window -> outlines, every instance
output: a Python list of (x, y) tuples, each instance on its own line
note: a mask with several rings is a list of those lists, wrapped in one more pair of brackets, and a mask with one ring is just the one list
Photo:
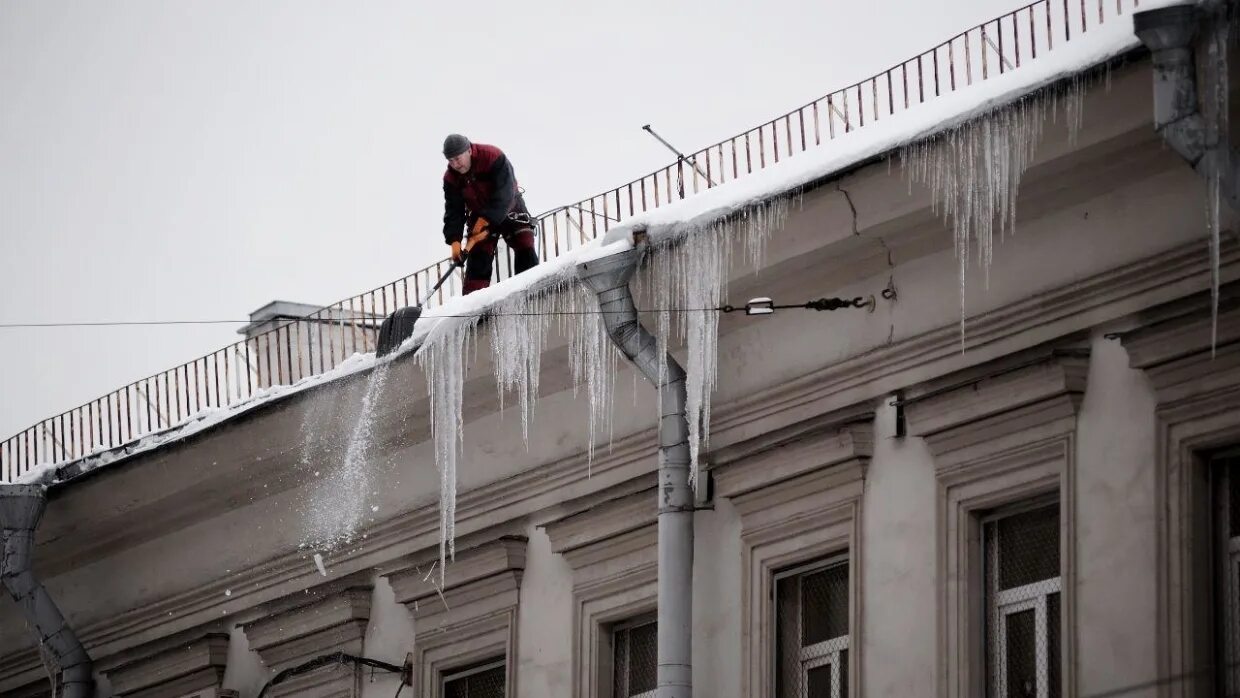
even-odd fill
[(649, 616), (616, 625), (612, 630), (613, 668), (612, 698), (654, 698), (657, 684), (657, 619)]
[(776, 605), (776, 697), (781, 698), (843, 698), (848, 695), (849, 613), (849, 565), (846, 556), (777, 573), (775, 581)]
[(447, 672), (443, 675), (441, 695), (445, 698), (504, 698), (506, 694), (506, 668), (503, 658), (497, 658), (468, 668)]
[(1215, 526), (1218, 553), (1216, 568), (1219, 572), (1215, 584), (1215, 600), (1219, 611), (1215, 616), (1219, 622), (1219, 660), (1217, 665), (1223, 669), (1218, 673), (1222, 695), (1240, 695), (1240, 457), (1217, 459), (1213, 468), (1215, 501)]
[(983, 520), (984, 587), (986, 600), (987, 695), (997, 698), (1052, 698), (1061, 695), (1060, 611), (1062, 584), (1060, 561), (1060, 509), (1057, 502), (1001, 512)]

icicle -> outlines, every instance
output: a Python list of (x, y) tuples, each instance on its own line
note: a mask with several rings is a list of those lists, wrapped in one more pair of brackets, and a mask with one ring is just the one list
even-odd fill
[(587, 422), (587, 446), (588, 466), (591, 476), (593, 458), (602, 430), (606, 425), (610, 444), (612, 434), (615, 380), (620, 354), (607, 335), (603, 318), (597, 311), (597, 299), (581, 284), (574, 284), (558, 294), (562, 316), (571, 320), (568, 328), (570, 369), (574, 384), (574, 397), (581, 385), (585, 386), (588, 405)]
[(1206, 154), (1205, 174), (1207, 186), (1206, 209), (1211, 275), (1211, 348), (1213, 356), (1216, 347), (1220, 284), (1220, 260), (1221, 202), (1226, 168), (1230, 166), (1228, 150), (1230, 146), (1229, 133), (1229, 48), (1235, 38), (1237, 16), (1228, 2), (1218, 2), (1202, 6), (1212, 15), (1204, 40), (1206, 50), (1201, 73), (1201, 98), (1206, 129), (1206, 142), (1211, 151)]
[[(902, 148), (901, 159), (910, 183), (916, 182), (929, 186), (935, 211), (952, 224), (957, 261), (961, 310), (960, 323), (962, 352), (965, 333), (965, 283), (970, 257), (974, 247), (988, 287), (996, 231), (1001, 241), (1006, 232), (1015, 230), (1017, 197), (1022, 176), (1031, 163), (1042, 132), (1048, 105), (1046, 95), (1029, 97), (964, 123), (932, 138)], [(1085, 86), (1074, 83), (1067, 90), (1065, 102), (1071, 139), (1079, 127)], [(1051, 93), (1052, 113), (1057, 103), (1058, 94)]]
[[(1057, 123), (1059, 109), (1063, 109), (1069, 145), (1075, 146), (1083, 124), (1084, 102), (1092, 77), (1077, 75), (1062, 83), (975, 118), (928, 139), (902, 148), (900, 158), (911, 188), (914, 182), (929, 186), (934, 210), (952, 225), (957, 259), (961, 350), (965, 348), (965, 289), (971, 254), (975, 254), (984, 275), (984, 287), (989, 288), (989, 271), (993, 260), (995, 233), (1002, 240), (1006, 234), (1015, 232), (1017, 199), (1023, 174), (1032, 163), (1047, 115)], [(1110, 67), (1104, 66), (1100, 75), (1109, 90)]]
[(518, 392), (521, 410), (523, 440), (528, 448), (529, 423), (538, 391), (542, 354), (552, 319), (560, 313), (562, 287), (567, 283), (562, 281), (560, 287), (545, 291), (513, 294), (499, 303), (490, 311), (488, 320), (494, 368), (500, 406), (503, 409), (505, 391), (514, 389)]
[(425, 372), (430, 403), (431, 429), (440, 481), (440, 573), (442, 578), (447, 560), (455, 557), (455, 519), (457, 476), (457, 457), (464, 435), (462, 415), (465, 360), (475, 333), (479, 316), (465, 318), (443, 318), (432, 330), (416, 355)]
[(656, 310), (655, 333), (659, 343), (660, 381), (665, 374), (667, 349), (674, 342), (685, 342), (686, 406), (690, 452), (690, 482), (696, 487), (700, 453), (708, 446), (712, 395), (717, 383), (717, 346), (719, 314), (713, 310), (724, 304), (727, 296), (727, 284), (734, 246), (743, 252), (748, 264), (755, 267), (761, 263), (771, 230), (784, 224), (788, 215), (790, 198), (784, 197), (771, 202), (756, 205), (731, 219), (686, 232), (657, 245), (637, 279), (639, 304)]

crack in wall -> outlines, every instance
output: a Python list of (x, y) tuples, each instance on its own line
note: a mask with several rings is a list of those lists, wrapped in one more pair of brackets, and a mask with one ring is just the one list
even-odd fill
[(837, 181), (836, 186), (836, 190), (842, 193), (852, 213), (852, 231), (854, 235), (860, 236), (858, 225), (858, 212), (849, 192), (845, 190)]
[[(881, 235), (875, 235), (874, 238), (885, 253), (888, 269), (891, 270), (884, 294), (890, 289), (891, 297), (883, 296), (886, 301), (894, 302), (895, 298), (894, 272), (895, 267), (892, 249)], [(854, 236), (861, 236), (858, 222), (859, 218), (857, 208), (849, 193), (838, 181), (835, 185), (836, 190), (844, 196), (852, 215), (851, 223)], [(894, 319), (889, 324), (889, 331), (886, 344), (891, 345), (894, 341)]]

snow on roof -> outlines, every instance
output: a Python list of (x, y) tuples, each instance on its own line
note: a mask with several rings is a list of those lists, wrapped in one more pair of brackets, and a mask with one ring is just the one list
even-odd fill
[[(417, 324), (414, 335), (388, 356), (376, 361), (375, 354), (356, 354), (333, 369), (286, 386), (277, 386), (257, 392), (252, 398), (226, 408), (207, 408), (175, 427), (149, 435), (120, 448), (101, 449), (85, 457), (37, 467), (17, 478), (19, 483), (51, 484), (68, 480), (99, 467), (180, 440), (261, 406), (325, 383), (374, 368), (378, 364), (417, 350), (443, 319), (481, 316), (504, 299), (561, 284), (573, 276), (576, 265), (629, 247), (634, 230), (646, 230), (654, 240), (692, 233), (728, 216), (849, 169), (861, 163), (952, 128), (1062, 80), (1088, 70), (1140, 46), (1127, 16), (1097, 26), (1014, 70), (1008, 71), (877, 121), (815, 149), (808, 150), (742, 178), (699, 193), (695, 196), (631, 217), (604, 235), (519, 275), (466, 296), (451, 297), (441, 305), (427, 310)], [(1141, 10), (1186, 3), (1175, 0), (1145, 0)]]

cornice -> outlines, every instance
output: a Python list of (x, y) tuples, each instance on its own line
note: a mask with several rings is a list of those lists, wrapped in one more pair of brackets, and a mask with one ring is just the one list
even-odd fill
[(1232, 284), (1221, 289), (1216, 336), (1208, 295), (1203, 294), (1156, 309), (1156, 321), (1119, 336), (1129, 356), (1130, 366), (1145, 372), (1154, 388), (1161, 410), (1174, 409), (1178, 403), (1187, 400), (1196, 402), (1208, 400), (1213, 393), (1233, 393), (1240, 380), (1240, 284)]
[(106, 675), (115, 693), (129, 697), (188, 694), (193, 691), (220, 687), (227, 661), (229, 637), (226, 633), (208, 633), (187, 642), (180, 642), (173, 646), (101, 671)]
[(542, 524), (551, 542), (552, 551), (569, 557), (571, 562), (577, 552), (654, 524), (657, 520), (657, 488), (653, 477), (643, 478), (643, 482), (649, 481), (650, 486), (642, 490), (600, 503), (588, 509)]
[[(909, 390), (904, 406), (909, 435), (923, 437), (936, 457), (973, 448), (1000, 448), (1005, 437), (1049, 424), (1062, 424), (1069, 431), (1084, 394), (1088, 372), (1089, 352), (1083, 349), (1065, 349), (1043, 346), (963, 371)], [(949, 461), (941, 461), (939, 465), (948, 466)]]
[(280, 669), (295, 661), (339, 649), (358, 651), (370, 618), (372, 587), (351, 587), (332, 595), (326, 596), (311, 603), (275, 613), (242, 625), (250, 647), (258, 653), (269, 668)]
[(441, 584), (440, 570), (434, 568), (438, 559), (427, 557), (414, 558), (411, 563), (385, 575), (394, 590), (398, 603), (409, 604), (507, 572), (524, 570), (526, 558), (527, 538), (514, 536), (506, 536), (459, 552), (444, 572)]
[(792, 425), (776, 432), (740, 443), (711, 457), (711, 472), (714, 479), (716, 496), (731, 498), (743, 503), (747, 494), (820, 470), (843, 464), (857, 465), (856, 477), (861, 478), (873, 452), (874, 432), (874, 412), (853, 410), (842, 417), (829, 416)]

